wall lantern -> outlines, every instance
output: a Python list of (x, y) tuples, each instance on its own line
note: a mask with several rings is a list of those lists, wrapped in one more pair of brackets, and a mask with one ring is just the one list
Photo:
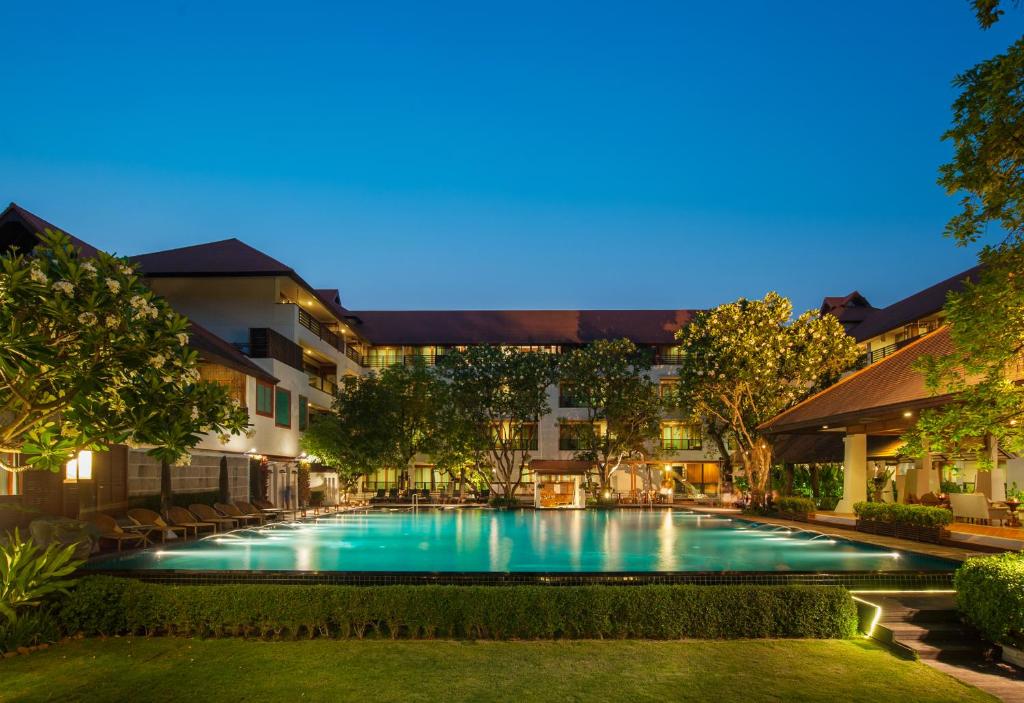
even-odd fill
[(68, 461), (66, 465), (66, 481), (71, 482), (76, 482), (80, 480), (92, 480), (92, 464), (93, 452), (89, 450), (83, 450), (78, 453), (77, 457)]

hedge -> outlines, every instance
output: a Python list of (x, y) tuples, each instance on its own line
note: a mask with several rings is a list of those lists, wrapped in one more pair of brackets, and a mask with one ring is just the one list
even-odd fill
[(1024, 647), (1024, 552), (972, 558), (967, 560), (957, 569), (954, 578), (958, 608), (968, 620), (994, 642)]
[(922, 527), (938, 527), (950, 524), (953, 518), (951, 511), (943, 508), (909, 504), (870, 502), (859, 502), (854, 505), (854, 511), (859, 519)]
[(623, 586), (398, 586), (272, 585), (243, 584), (184, 586), (155, 584), (103, 576), (84, 577), (60, 612), (63, 629), (70, 633), (110, 635), (129, 633), (211, 637), (228, 636), (275, 638), (324, 637), (457, 638), (480, 639), (621, 638), (662, 639), (703, 638), (848, 638), (857, 632), (857, 607), (848, 592), (839, 586), (702, 586), (680, 585)]
[(776, 500), (775, 504), (779, 512), (794, 514), (812, 514), (816, 512), (816, 505), (813, 499), (802, 497), (793, 497), (781, 497)]

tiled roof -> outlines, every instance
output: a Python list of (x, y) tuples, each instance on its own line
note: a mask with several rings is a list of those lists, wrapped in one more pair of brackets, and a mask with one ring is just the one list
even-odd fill
[(848, 329), (861, 322), (875, 312), (877, 309), (873, 307), (865, 297), (856, 290), (845, 296), (826, 296), (820, 308), (822, 314), (828, 313), (834, 315)]
[(373, 343), (381, 345), (489, 344), (534, 345), (581, 344), (596, 340), (625, 337), (639, 344), (672, 344), (677, 331), (692, 318), (693, 312), (688, 310), (594, 310), (462, 311), (361, 311), (349, 313), (361, 320), (360, 333)]
[(222, 240), (144, 254), (131, 257), (149, 277), (180, 276), (282, 275), (289, 276), (297, 275), (293, 269), (236, 238)]
[[(773, 444), (773, 460), (785, 463), (841, 463), (844, 458), (844, 432), (821, 432), (814, 434), (793, 434), (777, 436)], [(870, 435), (867, 439), (867, 456), (871, 460), (896, 456), (896, 448), (903, 443), (898, 436)]]
[(217, 363), (245, 374), (275, 385), (279, 380), (252, 361), (238, 350), (234, 346), (195, 322), (190, 321), (189, 340), (189, 346), (199, 352), (201, 357), (211, 362)]
[(27, 210), (12, 202), (0, 215), (0, 226), (5, 226), (11, 224), (18, 224), (33, 236), (41, 234), (47, 229), (64, 232), (85, 257), (93, 257), (97, 255), (98, 249)]
[(765, 423), (762, 428), (774, 433), (819, 427), (823, 424), (839, 425), (847, 421), (857, 423), (858, 419), (875, 412), (913, 404), (918, 405), (942, 402), (926, 388), (922, 374), (912, 368), (915, 361), (926, 355), (942, 356), (952, 352), (952, 346), (948, 327), (942, 327), (910, 344), (878, 362), (851, 374)]
[(973, 277), (977, 272), (979, 267), (974, 267), (870, 314), (863, 322), (852, 329), (851, 334), (860, 342), (940, 311), (944, 305), (949, 292), (962, 290), (964, 280)]

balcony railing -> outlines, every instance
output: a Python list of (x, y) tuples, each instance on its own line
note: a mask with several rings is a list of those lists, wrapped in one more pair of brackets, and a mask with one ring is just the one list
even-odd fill
[(858, 367), (868, 366), (892, 354), (906, 346), (920, 337), (922, 335), (917, 335), (880, 348), (874, 349), (862, 355), (858, 361)]
[(234, 346), (252, 358), (268, 358), (277, 360), (299, 370), (304, 370), (303, 351), (301, 347), (274, 330), (269, 328), (250, 328), (248, 344), (241, 343)]
[(419, 361), (429, 366), (435, 365), (437, 358), (442, 354), (434, 353), (413, 353), (411, 354), (385, 355), (367, 355), (361, 363), (364, 366), (370, 368), (381, 368), (404, 365), (411, 366)]
[(655, 353), (653, 361), (653, 365), (680, 365), (683, 361), (684, 355), (680, 353)]
[(661, 449), (666, 450), (698, 450), (702, 449), (702, 438), (668, 438), (662, 437), (660, 443)]
[(332, 396), (337, 395), (337, 385), (328, 379), (314, 376), (309, 376), (309, 386), (319, 390)]
[(345, 350), (345, 345), (342, 339), (325, 325), (316, 319), (300, 306), (298, 309), (298, 318), (300, 325), (306, 328), (319, 338), (340, 352)]
[(364, 356), (357, 350), (353, 347), (349, 345), (346, 345), (344, 350), (347, 357), (349, 358), (361, 366), (366, 366)]

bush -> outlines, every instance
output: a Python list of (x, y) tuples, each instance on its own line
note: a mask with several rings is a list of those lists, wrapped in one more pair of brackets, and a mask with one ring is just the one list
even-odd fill
[(795, 514), (813, 514), (816, 510), (816, 504), (812, 499), (803, 497), (780, 497), (775, 503), (780, 512)]
[(46, 607), (34, 609), (21, 616), (14, 622), (0, 619), (0, 654), (16, 650), (20, 647), (28, 647), (46, 643), (53, 643), (59, 640), (61, 631), (59, 621), (51, 609)]
[(921, 527), (940, 527), (952, 523), (952, 512), (947, 509), (927, 506), (893, 503), (867, 502), (858, 502), (853, 506), (858, 519)]
[(844, 638), (854, 636), (857, 624), (856, 605), (844, 588), (832, 586), (701, 586), (679, 585), (625, 586), (296, 586), (251, 584), (172, 586), (99, 576), (85, 578), (60, 613), (67, 633), (104, 634), (131, 633), (194, 636), (314, 637), (467, 638), (471, 639), (626, 638), (663, 639), (698, 638)]
[(972, 558), (967, 560), (957, 569), (954, 578), (957, 605), (966, 618), (994, 642), (1024, 647), (1024, 552)]

